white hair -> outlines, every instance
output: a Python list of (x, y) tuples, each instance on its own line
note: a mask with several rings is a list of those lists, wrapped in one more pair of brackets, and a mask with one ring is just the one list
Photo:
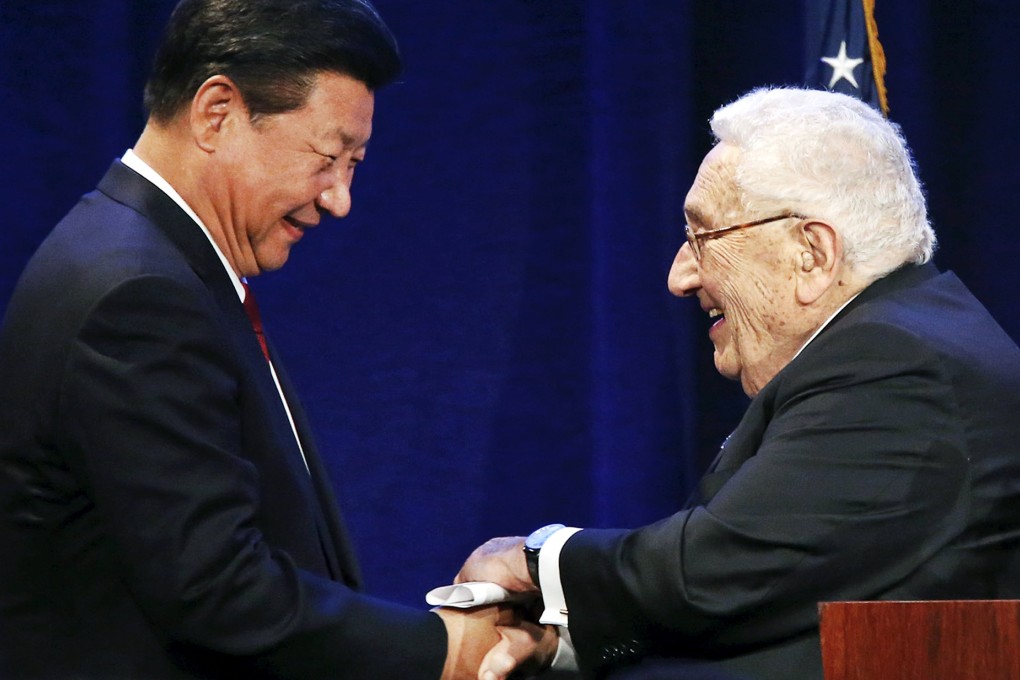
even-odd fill
[(743, 208), (755, 216), (777, 210), (788, 210), (828, 222), (843, 236), (845, 263), (868, 280), (877, 279), (907, 262), (924, 263), (932, 258), (936, 237), (928, 221), (925, 199), (910, 152), (898, 125), (883, 118), (879, 112), (853, 97), (831, 92), (790, 88), (760, 88), (717, 110), (710, 123), (716, 140), (740, 149), (734, 176)]

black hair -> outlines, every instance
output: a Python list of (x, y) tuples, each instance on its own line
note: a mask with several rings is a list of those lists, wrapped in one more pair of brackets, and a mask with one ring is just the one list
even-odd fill
[(402, 67), (397, 41), (369, 0), (182, 0), (174, 10), (164, 32), (144, 94), (144, 103), (152, 119), (165, 124), (174, 118), (190, 101), (202, 83), (217, 73), (229, 77), (238, 87), (252, 118), (290, 111), (303, 106), (319, 73), (334, 72), (353, 77), (374, 91), (398, 77)]

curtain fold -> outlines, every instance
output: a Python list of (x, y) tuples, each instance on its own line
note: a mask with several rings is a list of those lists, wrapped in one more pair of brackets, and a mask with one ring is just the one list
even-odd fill
[[(368, 589), (377, 594), (424, 607), (423, 592), (450, 579), (471, 548), (492, 535), (523, 534), (551, 520), (582, 526), (638, 526), (676, 510), (747, 404), (738, 387), (713, 371), (707, 321), (694, 302), (670, 297), (665, 276), (683, 237), (683, 199), (710, 141), (707, 120), (713, 109), (757, 85), (802, 82), (806, 4), (734, 0), (431, 2), (376, 0), (399, 40), (408, 66), (400, 82), (378, 93), (373, 141), (354, 185), (352, 216), (307, 234), (284, 269), (256, 280), (264, 323), (303, 399), (361, 556)], [(1015, 87), (1020, 6), (1001, 0), (933, 6), (922, 0), (879, 0), (875, 11), (886, 55), (891, 114), (915, 149), (941, 242), (938, 263), (957, 271), (1015, 337), (1020, 336), (1020, 313), (1012, 299), (1019, 284), (1011, 199), (1020, 186)], [(1, 0), (0, 5), (0, 131), (4, 228), (0, 237), (0, 312), (28, 255), (79, 196), (93, 188), (107, 165), (135, 141), (144, 123), (140, 92), (156, 41), (173, 2)]]

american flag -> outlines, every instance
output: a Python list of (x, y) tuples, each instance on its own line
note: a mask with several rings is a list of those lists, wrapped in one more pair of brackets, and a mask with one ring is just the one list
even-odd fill
[(886, 66), (884, 51), (878, 39), (878, 31), (874, 16), (875, 0), (805, 0), (807, 37), (805, 44), (807, 51), (807, 63), (805, 83), (808, 87), (831, 90), (860, 98), (888, 115), (888, 105), (884, 80)]

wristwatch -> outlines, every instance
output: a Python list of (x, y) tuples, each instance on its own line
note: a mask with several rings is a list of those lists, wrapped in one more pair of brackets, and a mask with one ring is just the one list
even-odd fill
[(535, 586), (540, 588), (539, 573), (539, 555), (542, 547), (546, 541), (552, 534), (561, 529), (566, 527), (562, 524), (557, 523), (544, 526), (534, 531), (527, 537), (523, 548), (527, 567), (530, 576)]

